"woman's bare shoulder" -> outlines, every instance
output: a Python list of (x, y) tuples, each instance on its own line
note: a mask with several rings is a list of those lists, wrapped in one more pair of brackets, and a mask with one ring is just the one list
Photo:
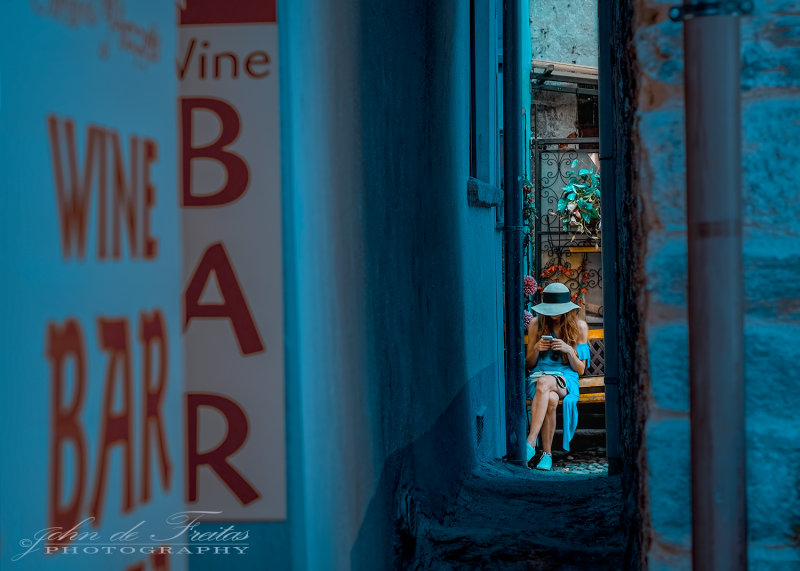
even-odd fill
[(577, 324), (578, 326), (578, 343), (588, 343), (588, 331), (589, 331), (587, 322), (583, 320), (578, 320)]

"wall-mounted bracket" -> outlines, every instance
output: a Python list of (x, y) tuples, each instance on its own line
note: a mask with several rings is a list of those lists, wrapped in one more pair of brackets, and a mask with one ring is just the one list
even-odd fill
[(697, 17), (717, 15), (740, 15), (753, 13), (754, 3), (752, 0), (726, 0), (728, 1), (706, 2), (699, 2), (685, 3), (682, 5), (671, 8), (669, 13), (670, 17), (673, 21), (681, 21)]

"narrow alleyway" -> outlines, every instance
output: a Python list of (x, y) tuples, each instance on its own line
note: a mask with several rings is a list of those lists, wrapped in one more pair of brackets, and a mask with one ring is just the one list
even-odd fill
[(621, 521), (622, 498), (620, 476), (605, 476), (606, 467), (600, 460), (593, 460), (594, 451), (588, 450), (568, 458), (565, 452), (552, 473), (531, 470), (496, 461), (484, 465), (465, 482), (453, 507), (442, 521), (427, 521), (420, 525), (414, 569), (473, 569), (570, 570), (617, 570), (622, 568), (624, 549)]

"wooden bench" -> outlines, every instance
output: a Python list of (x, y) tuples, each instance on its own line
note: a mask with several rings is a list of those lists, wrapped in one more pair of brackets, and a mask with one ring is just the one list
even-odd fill
[(588, 368), (583, 376), (579, 378), (580, 394), (578, 404), (591, 403), (605, 403), (604, 364), (605, 358), (603, 329), (590, 329), (588, 334), (590, 350), (590, 360)]

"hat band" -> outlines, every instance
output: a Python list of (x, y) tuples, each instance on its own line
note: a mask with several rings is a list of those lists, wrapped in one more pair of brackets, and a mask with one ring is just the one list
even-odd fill
[(567, 303), (571, 301), (571, 297), (570, 292), (543, 292), (542, 301), (543, 303), (552, 304), (558, 304)]

